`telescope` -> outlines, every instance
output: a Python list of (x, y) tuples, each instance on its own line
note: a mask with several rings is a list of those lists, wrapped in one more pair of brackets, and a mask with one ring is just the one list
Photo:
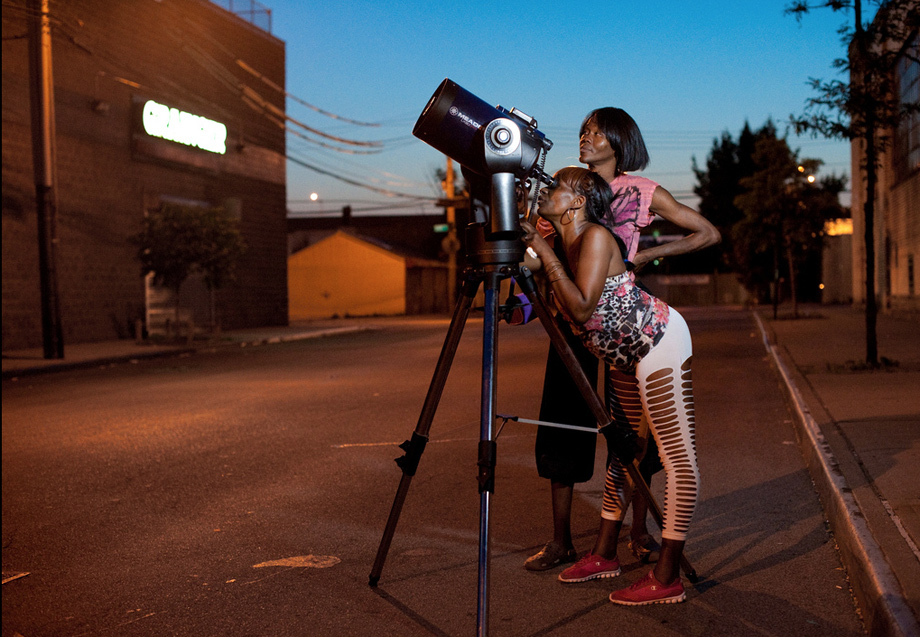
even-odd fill
[(511, 278), (520, 285), (575, 384), (593, 414), (612, 451), (624, 462), (637, 489), (648, 500), (651, 513), (661, 527), (661, 512), (642, 477), (632, 451), (636, 434), (628, 424), (622, 425), (612, 420), (568, 345), (562, 331), (538, 291), (531, 272), (523, 265), (524, 243), (516, 202), (516, 182), (538, 182), (554, 185), (555, 180), (544, 172), (545, 157), (552, 144), (537, 128), (536, 120), (518, 111), (491, 106), (446, 78), (424, 108), (413, 130), (414, 135), (461, 164), (469, 187), (474, 219), (467, 228), (467, 255), (471, 265), (464, 269), (463, 285), (413, 436), (398, 447), (406, 453), (396, 460), (402, 475), (369, 578), (370, 587), (377, 586), (410, 485), (428, 441), (431, 425), (467, 320), (480, 287), (484, 290), (479, 457), (477, 463), (480, 498), (479, 569), (477, 604), (477, 636), (486, 637), (488, 630), (488, 611), (490, 498), (494, 490), (498, 434), (493, 429), (496, 418), (497, 323), (501, 314), (497, 295), (502, 280)]
[(506, 264), (519, 263), (523, 257), (522, 232), (515, 193), (516, 182), (528, 184), (535, 181), (553, 185), (554, 179), (543, 170), (547, 153), (554, 145), (538, 128), (535, 119), (514, 108), (493, 107), (449, 79), (445, 79), (430, 98), (413, 129), (413, 135), (458, 162), (470, 187), (473, 222), (467, 230), (467, 251), (471, 262), (482, 264)]

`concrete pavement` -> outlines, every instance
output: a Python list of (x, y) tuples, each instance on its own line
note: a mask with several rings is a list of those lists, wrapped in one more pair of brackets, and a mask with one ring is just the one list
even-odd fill
[[(884, 370), (862, 370), (854, 362), (865, 358), (864, 316), (859, 310), (842, 306), (808, 306), (799, 310), (803, 318), (791, 320), (789, 307), (782, 307), (776, 320), (770, 308), (753, 312), (767, 351), (775, 366), (795, 417), (800, 447), (822, 501), (870, 635), (920, 636), (920, 421), (920, 316), (880, 314), (878, 322), (879, 354), (891, 362)], [(245, 347), (373, 329), (382, 323), (407, 319), (378, 318), (311, 321), (290, 326), (226, 332), (220, 338), (173, 345), (153, 345), (122, 341), (65, 346), (64, 360), (43, 360), (41, 349), (3, 353), (2, 372), (4, 381), (38, 373), (122, 363), (153, 356), (185, 356), (213, 347)]]
[(864, 313), (849, 307), (812, 306), (805, 308), (799, 320), (789, 319), (789, 308), (783, 308), (774, 321), (772, 309), (755, 313), (768, 351), (781, 378), (795, 418), (800, 447), (820, 497), (870, 635), (920, 636), (920, 405), (920, 316), (880, 315), (877, 329), (880, 357), (889, 361), (884, 370), (861, 370), (858, 361), (865, 360), (866, 345)]
[(119, 340), (93, 343), (65, 344), (63, 359), (45, 359), (41, 348), (5, 351), (2, 356), (2, 376), (4, 380), (28, 375), (128, 362), (148, 358), (189, 355), (199, 351), (219, 347), (239, 347), (256, 346), (295, 340), (321, 337), (371, 328), (366, 319), (360, 320), (340, 320), (328, 319), (277, 327), (270, 327), (229, 331), (214, 337), (204, 337), (170, 343), (162, 341), (138, 342), (130, 340)]

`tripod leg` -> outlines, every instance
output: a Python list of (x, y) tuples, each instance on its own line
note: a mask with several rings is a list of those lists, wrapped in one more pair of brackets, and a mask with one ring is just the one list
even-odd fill
[[(597, 392), (589, 383), (557, 324), (535, 286), (532, 275), (526, 269), (514, 277), (530, 301), (541, 323), (548, 334), (553, 345), (559, 354), (599, 424), (600, 429), (615, 426), (609, 414), (598, 397)], [(662, 511), (638, 469), (638, 465), (633, 458), (620, 457), (641, 496), (645, 498), (654, 519), (659, 528), (663, 528), (663, 518)], [(686, 557), (681, 555), (681, 567), (692, 583), (698, 581), (698, 575)]]
[(421, 413), (411, 439), (403, 443), (400, 448), (406, 451), (406, 455), (396, 460), (403, 473), (388, 519), (369, 578), (369, 585), (373, 588), (377, 585), (411, 481), (428, 440), (428, 434), (460, 340), (474, 298), (479, 287), (479, 279), (469, 274), (457, 303)]
[[(630, 463), (625, 463), (626, 469), (633, 481), (635, 486), (646, 500), (648, 504), (649, 511), (660, 529), (664, 529), (662, 509), (651, 493), (647, 484), (642, 476), (638, 466), (638, 462), (634, 460)], [(680, 565), (689, 580), (694, 583), (698, 581), (699, 577), (695, 569), (684, 554), (682, 552), (680, 560)]]
[(483, 336), (481, 411), (478, 474), (480, 497), (479, 557), (478, 586), (478, 635), (488, 635), (488, 598), (490, 547), (489, 536), (490, 514), (490, 499), (494, 489), (494, 477), (497, 449), (492, 430), (495, 418), (497, 342), (498, 298), (501, 278), (497, 273), (491, 272), (485, 286), (485, 298)]

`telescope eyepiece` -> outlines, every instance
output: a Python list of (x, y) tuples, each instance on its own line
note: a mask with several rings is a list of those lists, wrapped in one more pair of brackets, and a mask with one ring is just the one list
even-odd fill
[(553, 188), (558, 186), (558, 180), (554, 177), (541, 170), (538, 169), (534, 175), (539, 182), (545, 184), (548, 188)]

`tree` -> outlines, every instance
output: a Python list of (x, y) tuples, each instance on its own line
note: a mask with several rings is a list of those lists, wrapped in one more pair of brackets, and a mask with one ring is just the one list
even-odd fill
[(160, 208), (149, 212), (145, 218), (142, 230), (131, 241), (137, 246), (142, 275), (153, 274), (153, 283), (172, 290), (176, 296), (175, 321), (178, 326), (180, 313), (179, 292), (183, 283), (191, 275), (200, 271), (211, 294), (212, 322), (215, 318), (214, 301), (214, 290), (233, 278), (236, 264), (246, 248), (236, 222), (224, 208), (205, 208), (168, 203), (164, 203)]
[(756, 291), (762, 291), (766, 281), (764, 274), (768, 263), (772, 268), (774, 318), (777, 313), (781, 269), (785, 268), (788, 277), (794, 317), (798, 318), (798, 272), (810, 256), (821, 251), (826, 219), (841, 216), (842, 210), (837, 199), (845, 178), (832, 176), (819, 183), (814, 176), (822, 162), (816, 159), (800, 159), (797, 152), (790, 149), (785, 138), (778, 138), (770, 122), (758, 134), (752, 155), (753, 173), (739, 181), (743, 191), (733, 202), (745, 217), (732, 229), (736, 246), (735, 257), (745, 275), (745, 284)]
[(807, 101), (804, 116), (792, 116), (791, 121), (797, 133), (808, 132), (825, 137), (861, 141), (864, 155), (860, 168), (864, 180), (853, 179), (854, 188), (864, 183), (865, 192), (864, 205), (865, 229), (866, 361), (869, 366), (878, 366), (877, 321), (877, 306), (875, 284), (874, 215), (880, 156), (891, 143), (891, 132), (896, 130), (901, 121), (912, 113), (920, 112), (920, 105), (902, 103), (894, 85), (894, 65), (910, 35), (920, 26), (920, 9), (916, 0), (867, 0), (866, 4), (879, 7), (878, 14), (870, 24), (863, 24), (863, 0), (824, 0), (813, 2), (802, 0), (788, 4), (786, 12), (800, 20), (812, 10), (827, 8), (852, 14), (853, 26), (844, 25), (840, 31), (849, 57), (834, 60), (833, 67), (850, 73), (849, 83), (840, 80), (824, 81), (815, 78), (809, 82), (819, 95)]
[(698, 166), (695, 156), (692, 160), (692, 167), (698, 183), (693, 190), (700, 197), (699, 212), (719, 229), (722, 236), (721, 268), (730, 271), (738, 271), (735, 255), (731, 228), (743, 219), (743, 214), (735, 204), (735, 199), (742, 191), (740, 180), (753, 174), (753, 155), (755, 139), (770, 127), (769, 134), (775, 135), (775, 129), (770, 121), (759, 133), (753, 133), (746, 121), (736, 143), (728, 131), (723, 132), (721, 138), (715, 140), (707, 158), (705, 171)]
[(217, 314), (216, 291), (227, 282), (235, 279), (236, 267), (246, 248), (236, 221), (224, 207), (215, 207), (201, 210), (201, 225), (202, 233), (199, 258), (197, 267), (203, 275), (204, 281), (209, 291), (211, 320), (212, 327), (219, 328), (219, 319)]

